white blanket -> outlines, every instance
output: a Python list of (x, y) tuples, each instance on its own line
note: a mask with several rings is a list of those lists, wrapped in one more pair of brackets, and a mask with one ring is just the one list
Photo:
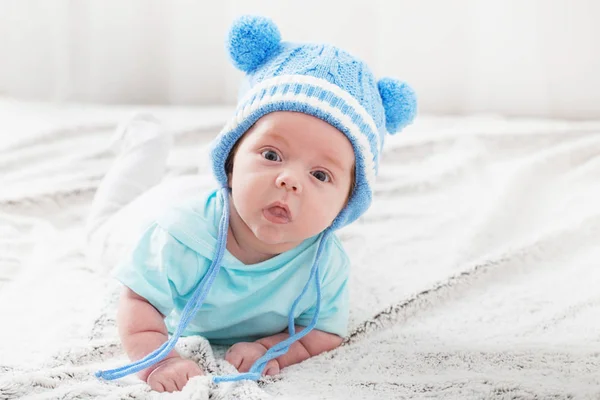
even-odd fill
[[(109, 398), (257, 399), (474, 398), (598, 398), (600, 394), (600, 270), (600, 123), (502, 119), (489, 116), (460, 117), (421, 117), (416, 124), (396, 137), (388, 137), (372, 208), (360, 221), (338, 232), (353, 262), (351, 289), (351, 334), (342, 347), (284, 370), (280, 376), (256, 382), (212, 385), (207, 377), (194, 378), (180, 394), (156, 394), (134, 377), (112, 382), (99, 381), (92, 375), (95, 370), (118, 366), (126, 361), (117, 338), (114, 319), (117, 284), (86, 259), (82, 224), (96, 187), (114, 156), (106, 147), (114, 125), (132, 111), (128, 108), (50, 106), (0, 101), (0, 380), (0, 399)], [(177, 137), (166, 181), (173, 185), (208, 184), (204, 144), (218, 131), (231, 109), (149, 109), (171, 126)], [(201, 338), (187, 338), (180, 343), (181, 351), (198, 361), (210, 374), (233, 372), (222, 359), (224, 348), (212, 348)], [(108, 246), (103, 261), (110, 264), (116, 249)]]

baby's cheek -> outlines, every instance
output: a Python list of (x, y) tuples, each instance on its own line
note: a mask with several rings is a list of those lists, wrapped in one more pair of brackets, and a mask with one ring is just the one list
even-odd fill
[(236, 197), (239, 202), (246, 202), (251, 200), (254, 196), (255, 192), (253, 189), (253, 181), (250, 179), (239, 179), (235, 181), (234, 180), (233, 193)]
[(308, 208), (308, 212), (304, 219), (306, 225), (306, 229), (310, 231), (309, 236), (319, 233), (329, 226), (334, 219), (337, 215), (330, 206), (323, 203), (317, 203)]
[(323, 201), (325, 207), (323, 212), (329, 217), (333, 220), (338, 215), (345, 203), (346, 198), (346, 194), (341, 192), (341, 191), (336, 189), (328, 193), (327, 199)]

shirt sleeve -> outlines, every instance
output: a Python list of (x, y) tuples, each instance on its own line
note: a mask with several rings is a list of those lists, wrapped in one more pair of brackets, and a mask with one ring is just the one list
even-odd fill
[(162, 314), (167, 317), (174, 308), (188, 297), (206, 272), (206, 263), (202, 261), (197, 253), (174, 238), (170, 233), (155, 223), (146, 230), (129, 255), (115, 270), (114, 277), (137, 294), (144, 298)]
[[(323, 276), (321, 279), (321, 306), (317, 323), (315, 329), (338, 335), (338, 336), (343, 337), (347, 336), (349, 312), (349, 260), (343, 249), (339, 253), (330, 258), (327, 268), (320, 271)], [(316, 308), (316, 303), (294, 320), (296, 324), (302, 326), (308, 326), (313, 318)]]

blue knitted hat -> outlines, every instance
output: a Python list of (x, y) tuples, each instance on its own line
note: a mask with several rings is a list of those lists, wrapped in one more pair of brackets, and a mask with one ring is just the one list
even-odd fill
[[(280, 32), (270, 19), (246, 16), (236, 21), (231, 29), (228, 40), (229, 53), (235, 65), (247, 74), (247, 91), (241, 95), (235, 115), (226, 125), (213, 143), (211, 154), (213, 171), (221, 187), (220, 196), (224, 209), (220, 220), (216, 250), (211, 265), (182, 312), (179, 325), (168, 341), (143, 359), (116, 369), (96, 372), (96, 376), (106, 379), (116, 379), (144, 369), (165, 358), (174, 347), (186, 327), (200, 308), (218, 272), (226, 246), (229, 217), (229, 193), (226, 168), (226, 161), (236, 142), (261, 117), (273, 111), (291, 111), (300, 112), (320, 118), (345, 134), (353, 146), (355, 157), (355, 185), (347, 205), (322, 234), (308, 281), (291, 308), (288, 319), (289, 338), (269, 348), (264, 356), (257, 360), (248, 373), (213, 377), (214, 382), (259, 379), (268, 362), (286, 353), (292, 344), (306, 335), (315, 327), (319, 317), (321, 297), (319, 262), (324, 246), (333, 231), (354, 221), (367, 210), (372, 200), (373, 186), (386, 133), (396, 133), (413, 120), (416, 113), (416, 98), (413, 90), (406, 84), (391, 78), (376, 80), (365, 63), (336, 47), (320, 44), (297, 44), (281, 42)], [(299, 333), (295, 331), (294, 315), (296, 306), (307, 291), (311, 281), (315, 284), (317, 296), (314, 316), (309, 325)]]
[(227, 186), (226, 161), (234, 145), (247, 130), (262, 116), (275, 111), (291, 111), (300, 112), (320, 118), (345, 134), (352, 144), (355, 155), (355, 185), (348, 203), (333, 222), (331, 228), (337, 229), (354, 221), (367, 210), (371, 203), (374, 184), (386, 133), (394, 134), (413, 121), (416, 114), (416, 99), (414, 91), (406, 84), (396, 79), (384, 78), (377, 81), (365, 63), (341, 49), (325, 44), (302, 44), (282, 42), (279, 31), (272, 21), (263, 17), (245, 16), (236, 21), (230, 31), (227, 48), (236, 67), (247, 73), (246, 92), (241, 94), (235, 114), (213, 143), (211, 155), (213, 172), (221, 185)]

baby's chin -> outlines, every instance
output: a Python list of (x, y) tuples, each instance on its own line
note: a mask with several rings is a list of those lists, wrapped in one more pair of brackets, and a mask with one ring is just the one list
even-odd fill
[(276, 227), (265, 225), (254, 227), (252, 231), (257, 239), (261, 241), (265, 245), (272, 248), (274, 253), (280, 253), (292, 249), (306, 239), (301, 236), (292, 234), (282, 227)]

